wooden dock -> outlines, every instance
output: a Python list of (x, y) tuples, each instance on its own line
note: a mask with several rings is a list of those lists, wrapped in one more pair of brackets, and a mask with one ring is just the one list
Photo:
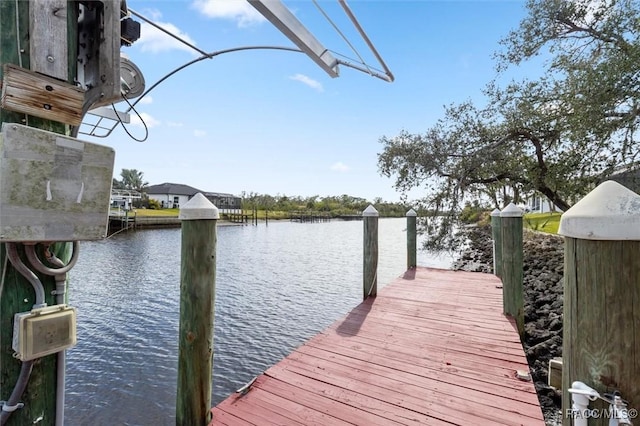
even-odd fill
[(376, 298), (369, 298), (340, 320), (304, 344), (283, 360), (260, 375), (246, 394), (234, 394), (212, 409), (213, 418), (210, 425), (383, 425), (395, 424), (414, 425), (545, 425), (533, 382), (517, 379), (517, 370), (529, 371), (514, 321), (503, 315), (501, 283), (495, 275), (457, 271), (417, 268), (380, 290)]

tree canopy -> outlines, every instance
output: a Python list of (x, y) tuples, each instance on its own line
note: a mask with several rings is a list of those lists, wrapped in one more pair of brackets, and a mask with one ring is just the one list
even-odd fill
[[(480, 107), (469, 101), (446, 107), (442, 118), (422, 134), (411, 134), (405, 131), (393, 137), (383, 136), (380, 140), (384, 147), (378, 157), (381, 174), (395, 177), (397, 190), (406, 191), (418, 187), (427, 189), (422, 203), (439, 219), (431, 220), (429, 246), (442, 249), (451, 243), (451, 229), (462, 206), (470, 199), (490, 199), (494, 207), (501, 208), (510, 201), (519, 201), (521, 194), (542, 193), (563, 211), (591, 190), (596, 183), (619, 167), (634, 165), (640, 152), (636, 130), (640, 114), (640, 39), (640, 8), (636, 0), (602, 0), (597, 2), (582, 0), (528, 0), (528, 16), (501, 43), (501, 50), (495, 54), (497, 77), (484, 88), (488, 104)], [(541, 77), (501, 85), (500, 80), (508, 69), (539, 55), (547, 59)]]
[(114, 178), (112, 185), (113, 189), (119, 189), (134, 190), (143, 193), (145, 189), (149, 184), (144, 179), (144, 173), (135, 169), (122, 169), (121, 174), (121, 180)]

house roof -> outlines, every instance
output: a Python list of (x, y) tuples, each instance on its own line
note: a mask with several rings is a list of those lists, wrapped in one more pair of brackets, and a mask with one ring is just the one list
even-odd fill
[(146, 189), (146, 194), (173, 195), (182, 195), (193, 196), (199, 192), (203, 193), (205, 192), (187, 185), (172, 183), (163, 183), (161, 184), (148, 186)]
[(170, 183), (163, 183), (161, 184), (148, 186), (146, 189), (146, 194), (165, 195), (180, 195), (193, 196), (199, 192), (208, 197), (232, 197), (237, 198), (235, 195), (227, 193), (211, 192), (206, 192), (190, 186), (182, 184)]

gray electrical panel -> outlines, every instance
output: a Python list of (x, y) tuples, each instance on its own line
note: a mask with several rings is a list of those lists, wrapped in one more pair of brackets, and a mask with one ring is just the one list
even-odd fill
[(112, 148), (79, 140), (71, 137), (13, 123), (3, 123), (0, 136), (0, 241), (12, 241), (19, 242), (97, 240), (106, 237), (115, 152)]

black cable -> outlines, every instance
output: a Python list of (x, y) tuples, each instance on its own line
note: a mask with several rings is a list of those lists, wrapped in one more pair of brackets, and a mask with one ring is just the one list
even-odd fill
[(113, 102), (111, 105), (117, 118), (117, 120), (120, 124), (129, 137), (135, 141), (140, 143), (144, 142), (148, 139), (149, 133), (148, 128), (142, 117), (126, 97), (123, 96), (123, 98), (130, 107), (129, 111), (133, 110), (140, 120), (143, 126), (145, 131), (145, 135), (143, 139), (139, 139), (133, 136), (126, 127), (124, 123), (120, 118), (118, 113)]

